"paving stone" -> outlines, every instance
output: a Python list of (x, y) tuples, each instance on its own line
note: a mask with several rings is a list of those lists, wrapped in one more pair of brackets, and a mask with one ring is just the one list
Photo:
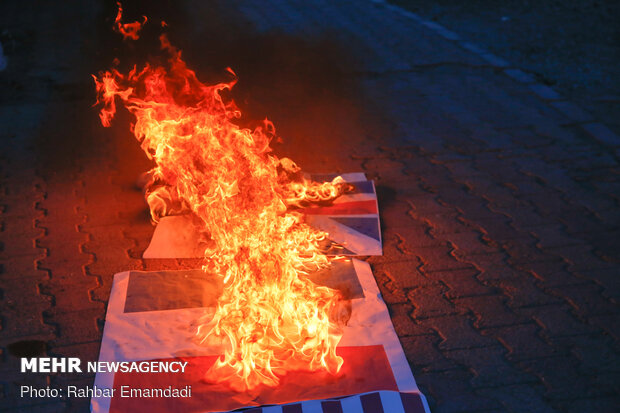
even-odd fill
[(443, 214), (438, 213), (436, 214), (430, 214), (424, 215), (423, 219), (426, 221), (430, 228), (429, 234), (437, 238), (445, 234), (451, 234), (461, 232), (468, 232), (473, 229), (460, 217), (458, 213), (454, 212), (453, 213)]
[(614, 412), (617, 405), (617, 396), (607, 396), (609, 397), (595, 398), (580, 398), (568, 400), (564, 400), (557, 403), (561, 410), (569, 413), (576, 413), (589, 411), (593, 412), (610, 413)]
[(458, 365), (453, 361), (445, 357), (442, 353), (437, 350), (437, 346), (441, 339), (435, 335), (418, 335), (420, 336), (405, 337), (401, 340), (405, 353), (407, 354), (411, 365), (414, 372), (425, 372), (440, 371), (458, 368)]
[(495, 287), (509, 297), (508, 306), (513, 309), (522, 307), (537, 306), (560, 303), (563, 302), (562, 299), (544, 291), (538, 287), (534, 278), (526, 274), (522, 274), (513, 278), (505, 278), (498, 280), (489, 280), (488, 284)]
[(433, 164), (424, 158), (418, 158), (408, 161), (404, 161), (406, 166), (403, 172), (407, 176), (411, 177), (415, 177), (420, 180), (423, 176), (425, 177), (437, 172), (441, 168), (437, 165)]
[(477, 45), (474, 44), (469, 42), (462, 42), (461, 45), (464, 48), (474, 53), (482, 55), (483, 54), (487, 51)]
[(19, 257), (31, 257), (33, 259), (42, 255), (43, 250), (35, 247), (34, 240), (41, 236), (42, 232), (41, 228), (36, 228), (32, 220), (29, 219), (25, 222), (14, 222), (11, 224), (4, 223), (4, 230), (2, 233), (2, 247), (0, 251), (0, 256), (9, 259)]
[(592, 120), (592, 116), (584, 111), (580, 108), (570, 102), (566, 101), (555, 101), (550, 104), (560, 112), (568, 117), (571, 121), (576, 122), (587, 122)]
[(616, 314), (611, 314), (609, 315), (601, 315), (590, 317), (588, 320), (590, 323), (596, 326), (612, 336), (617, 341), (620, 337), (620, 317)]
[(454, 306), (452, 302), (445, 297), (445, 294), (448, 289), (446, 286), (440, 283), (434, 283), (427, 286), (416, 288), (408, 291), (406, 296), (414, 307), (412, 315), (414, 319), (419, 320), (425, 319), (431, 317), (437, 317), (461, 313), (461, 311)]
[(482, 58), (492, 65), (498, 67), (507, 67), (511, 65), (505, 60), (493, 54), (489, 53), (485, 53), (481, 55)]
[(563, 298), (572, 305), (575, 311), (584, 317), (589, 317), (594, 315), (615, 314), (620, 313), (620, 306), (616, 303), (612, 302), (601, 297), (602, 293), (602, 288), (594, 283), (583, 283), (585, 284), (557, 286), (551, 289), (552, 292)]
[[(584, 278), (574, 274), (566, 270), (554, 271), (553, 270), (541, 276), (537, 272), (532, 272), (532, 274), (536, 279), (540, 281), (539, 285), (547, 291), (553, 294), (553, 287), (558, 286), (574, 287), (577, 288), (587, 282)], [(545, 263), (532, 263), (535, 264), (547, 264)]]
[(422, 272), (429, 273), (436, 271), (456, 270), (473, 268), (470, 264), (462, 262), (456, 259), (450, 248), (443, 246), (439, 246), (437, 247), (432, 247), (416, 248), (416, 254), (418, 254), (423, 264), (421, 268)]
[(378, 271), (374, 271), (375, 278), (380, 289), (381, 295), (384, 301), (389, 304), (406, 303), (407, 299), (403, 290), (399, 288), (397, 284), (386, 272)]
[(27, 256), (22, 256), (7, 258), (3, 258), (0, 267), (1, 278), (0, 283), (8, 285), (16, 281), (28, 279), (35, 279), (44, 280), (48, 278), (48, 272), (37, 269), (38, 264), (38, 260), (44, 256), (44, 252), (42, 249), (40, 255), (31, 257)]
[(559, 94), (552, 89), (546, 86), (539, 84), (529, 85), (530, 90), (531, 90), (537, 95), (543, 99), (552, 100), (557, 100), (561, 98)]
[(425, 20), (422, 24), (425, 26), (430, 28), (443, 37), (447, 39), (452, 40), (454, 41), (459, 40), (459, 36), (455, 33), (434, 22), (426, 21)]
[(424, 189), (430, 192), (434, 193), (443, 192), (445, 190), (451, 191), (464, 189), (462, 184), (453, 181), (449, 179), (448, 172), (443, 168), (437, 168), (437, 170), (432, 174), (421, 177), (424, 184)]
[(522, 231), (518, 231), (510, 225), (510, 218), (496, 214), (496, 217), (488, 219), (479, 219), (475, 221), (479, 228), (489, 239), (498, 243), (502, 243), (509, 240), (513, 240), (516, 238), (525, 238), (528, 236)]
[(395, 283), (400, 289), (416, 288), (420, 286), (425, 285), (429, 282), (419, 271), (418, 269), (421, 264), (419, 261), (415, 260), (408, 261), (392, 262), (373, 265), (373, 273), (376, 274), (384, 273), (388, 277), (390, 281)]
[(512, 312), (506, 304), (507, 299), (503, 296), (497, 295), (487, 295), (485, 296), (465, 297), (452, 300), (457, 307), (465, 308), (472, 312), (476, 319), (474, 326), (479, 329), (508, 326), (527, 322), (528, 318)]
[(504, 73), (513, 79), (526, 84), (533, 83), (536, 81), (532, 77), (519, 69), (507, 69), (503, 71), (505, 72)]
[(10, 308), (19, 305), (29, 304), (38, 305), (36, 304), (50, 305), (50, 297), (41, 293), (39, 286), (40, 283), (47, 280), (47, 275), (42, 271), (37, 275), (23, 276), (19, 279), (19, 283), (16, 283), (15, 280), (5, 281), (3, 276), (0, 282), (0, 288), (2, 292), (0, 296), (0, 308)]
[(542, 311), (536, 311), (533, 317), (539, 324), (544, 329), (544, 333), (549, 336), (566, 336), (582, 334), (600, 333), (599, 329), (591, 325), (586, 324), (573, 315), (568, 311), (566, 305), (552, 305), (547, 307)]
[(577, 235), (586, 233), (597, 234), (604, 233), (608, 227), (598, 220), (594, 215), (581, 212), (582, 211), (567, 211), (556, 217), (566, 228), (568, 233)]
[(49, 320), (58, 326), (57, 331), (57, 337), (51, 344), (53, 348), (57, 346), (63, 346), (96, 341), (101, 339), (101, 332), (99, 328), (100, 321), (104, 319), (105, 311), (102, 307), (101, 309), (94, 309), (82, 310), (58, 315), (49, 311)]
[(555, 260), (547, 260), (549, 261), (524, 263), (516, 267), (518, 269), (532, 274), (534, 278), (543, 282), (545, 286), (562, 285), (581, 283), (584, 281), (583, 277), (576, 276), (568, 270), (566, 262)]
[(499, 345), (494, 346), (462, 350), (445, 351), (444, 354), (447, 358), (454, 360), (461, 365), (469, 368), (475, 373), (475, 377), (471, 381), (473, 387), (489, 387), (504, 386), (514, 384), (538, 382), (537, 378), (514, 367), (506, 361), (505, 356), (506, 350)]
[(501, 251), (495, 243), (484, 240), (484, 235), (476, 231), (471, 231), (469, 232), (463, 232), (452, 234), (443, 234), (442, 238), (448, 239), (455, 248), (467, 254), (482, 254)]
[(2, 309), (2, 330), (0, 330), (0, 339), (3, 341), (16, 341), (19, 339), (25, 339), (31, 337), (49, 337), (54, 333), (55, 328), (44, 321), (43, 312), (49, 309), (49, 302), (43, 300), (39, 303), (29, 303), (22, 305), (7, 306)]
[(455, 369), (439, 372), (435, 372), (418, 375), (417, 380), (418, 385), (425, 391), (431, 394), (441, 395), (441, 399), (430, 406), (433, 412), (454, 412), (483, 411), (502, 408), (501, 404), (489, 397), (481, 396), (473, 392), (469, 382), (472, 378), (472, 374), (464, 370)]
[(608, 209), (604, 209), (594, 210), (593, 214), (600, 220), (608, 225), (612, 226), (619, 222), (620, 220), (619, 214), (616, 207), (612, 207)]
[(559, 411), (553, 408), (544, 395), (544, 390), (541, 385), (537, 386), (530, 384), (516, 384), (518, 385), (504, 386), (493, 388), (479, 389), (477, 392), (488, 397), (492, 397), (501, 402), (505, 411), (516, 412), (524, 411), (542, 413), (553, 413)]
[[(83, 365), (90, 361), (97, 361), (99, 357), (100, 340), (96, 340), (91, 342), (85, 342), (71, 345), (53, 346), (49, 350), (50, 355), (56, 357), (79, 357)], [(78, 380), (84, 378), (85, 375), (78, 375), (67, 373), (63, 375), (70, 377), (68, 378)], [(90, 379), (94, 378), (94, 373), (92, 373)], [(58, 377), (62, 376), (60, 373)]]
[(423, 326), (431, 328), (437, 331), (443, 340), (439, 345), (440, 350), (454, 350), (488, 346), (494, 344), (494, 340), (488, 337), (482, 335), (472, 326), (472, 322), (467, 317), (459, 315), (452, 315), (418, 321)]
[(391, 234), (387, 234), (382, 238), (383, 248), (383, 256), (374, 256), (369, 259), (370, 263), (374, 264), (404, 261), (415, 261), (419, 260), (418, 253), (418, 248), (414, 248), (409, 246), (403, 236), (396, 232)]
[(452, 176), (455, 176), (464, 181), (486, 178), (486, 174), (485, 174), (473, 166), (473, 163), (467, 158), (463, 162), (459, 162), (445, 163), (444, 166), (451, 172)]
[(479, 272), (473, 269), (464, 269), (460, 270), (453, 270), (427, 273), (427, 278), (434, 280), (439, 280), (450, 289), (444, 295), (451, 300), (467, 297), (476, 297), (483, 296), (494, 293), (494, 289), (487, 286), (478, 279)]
[(432, 214), (434, 215), (443, 213), (448, 214), (454, 213), (454, 209), (443, 205), (437, 198), (436, 194), (428, 193), (428, 192), (420, 195), (414, 196), (403, 197), (409, 206), (408, 214), (412, 217), (422, 220), (428, 214)]
[(469, 201), (472, 202), (480, 202), (480, 198), (474, 194), (470, 193), (467, 186), (457, 182), (456, 185), (442, 188), (441, 193), (438, 197), (439, 202), (440, 201), (441, 205), (447, 208), (447, 212), (452, 211), (457, 208), (460, 203)]
[(522, 198), (526, 197), (531, 194), (546, 194), (554, 190), (540, 183), (534, 179), (528, 179), (526, 176), (518, 180), (504, 182), (503, 185), (509, 189), (514, 193), (516, 197)]
[(399, 337), (425, 335), (432, 334), (436, 334), (430, 327), (422, 325), (411, 317), (414, 309), (410, 304), (390, 304), (388, 307), (393, 325), (394, 325), (395, 330)]
[(618, 272), (616, 268), (607, 268), (609, 269), (587, 270), (580, 270), (574, 275), (583, 277), (588, 280), (591, 280), (604, 288), (602, 294), (603, 296), (613, 300), (617, 303), (620, 302), (620, 277), (618, 277)]
[(4, 401), (8, 407), (2, 411), (11, 412), (18, 412), (39, 413), (62, 412), (66, 411), (67, 403), (63, 401), (47, 401), (47, 399), (38, 400), (34, 401), (17, 396), (14, 398), (8, 398)]
[(375, 179), (379, 183), (402, 179), (403, 174), (403, 170), (405, 167), (403, 163), (389, 159), (383, 158), (369, 159), (362, 164), (365, 171), (371, 174), (371, 178)]
[(492, 219), (497, 218), (497, 212), (491, 209), (486, 205), (486, 201), (482, 198), (477, 198), (477, 199), (466, 201), (468, 200), (461, 200), (454, 205), (458, 209), (465, 219), (475, 222), (479, 219)]
[(74, 290), (69, 288), (66, 286), (54, 288), (41, 287), (42, 293), (47, 294), (52, 298), (53, 306), (51, 310), (55, 315), (60, 315), (77, 311), (97, 309), (103, 309), (101, 303), (93, 302), (90, 298), (89, 292), (92, 288), (96, 287), (96, 283), (75, 282), (72, 287), (78, 289), (79, 293)]
[(507, 262), (507, 256), (503, 253), (488, 253), (486, 254), (465, 254), (461, 259), (474, 265), (481, 273), (476, 277), (482, 282), (488, 285), (487, 281), (492, 280), (511, 279), (520, 275), (520, 272), (510, 266)]
[(595, 375), (601, 373), (620, 373), (620, 366), (615, 361), (618, 355), (613, 345), (613, 340), (605, 339), (600, 336), (593, 334), (588, 335), (565, 336), (552, 338), (551, 342), (554, 346), (565, 347), (579, 360), (579, 369), (580, 373), (588, 375)]
[(536, 245), (538, 241), (533, 241), (532, 238), (525, 236), (520, 236), (520, 237), (509, 239), (502, 242), (502, 248), (509, 256), (509, 261), (516, 266), (522, 266), (530, 263), (554, 261), (560, 261), (559, 256), (547, 253)]
[(588, 242), (592, 245), (594, 254), (603, 262), (611, 264), (618, 263), (617, 252), (620, 248), (620, 229), (610, 229), (606, 232), (593, 237), (589, 237)]
[(548, 251), (560, 257), (569, 263), (569, 269), (575, 271), (601, 269), (605, 269), (614, 267), (613, 263), (606, 262), (602, 260), (593, 253), (593, 249), (591, 246), (580, 244), (580, 245), (556, 247), (554, 248), (549, 248)]
[(409, 203), (398, 199), (391, 202), (382, 202), (381, 195), (378, 195), (379, 199), (379, 211), (381, 220), (381, 224), (384, 231), (396, 231), (411, 227), (419, 227), (426, 228), (427, 224), (423, 220), (418, 220), (409, 214), (411, 207)]
[(580, 126), (595, 139), (602, 143), (607, 145), (616, 146), (620, 145), (620, 137), (603, 124), (596, 122), (582, 125)]
[(492, 337), (496, 337), (508, 350), (507, 358), (512, 361), (536, 359), (553, 356), (560, 354), (566, 354), (566, 350), (553, 347), (543, 340), (539, 335), (540, 327), (532, 323), (514, 325), (506, 327), (492, 328), (484, 330), (485, 335)]
[(401, 245), (401, 249), (417, 253), (420, 248), (429, 248), (447, 246), (447, 242), (432, 235), (430, 229), (426, 226), (417, 226), (413, 227), (402, 227), (395, 230), (384, 230), (384, 238), (393, 238)]
[(543, 194), (539, 193), (535, 194), (531, 194), (527, 196), (528, 201), (533, 205), (542, 216), (551, 217), (560, 215), (573, 210), (575, 208), (564, 200), (559, 193), (548, 192)]
[(546, 395), (551, 398), (555, 398), (559, 395), (575, 394), (582, 397), (603, 396), (607, 396), (611, 394), (612, 389), (608, 386), (602, 387), (593, 387), (584, 388), (580, 382), (582, 376), (577, 369), (577, 361), (571, 358), (563, 357), (547, 357), (541, 359), (520, 361), (519, 365), (527, 371), (541, 378), (547, 389)]

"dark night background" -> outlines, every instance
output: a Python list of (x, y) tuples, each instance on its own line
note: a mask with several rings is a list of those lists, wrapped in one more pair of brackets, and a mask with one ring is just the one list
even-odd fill
[(136, 178), (149, 166), (129, 129), (130, 115), (121, 113), (109, 130), (99, 124), (91, 74), (109, 68), (117, 56), (123, 69), (160, 58), (156, 40), (165, 19), (170, 38), (202, 81), (218, 81), (230, 65), (240, 77), (234, 96), (250, 119), (271, 118), (283, 140), (274, 150), (312, 172), (363, 171), (377, 183), (385, 255), (368, 258), (419, 387), (435, 412), (617, 412), (620, 377), (620, 279), (620, 145), (618, 61), (618, 1), (408, 1), (380, 2), (275, 0), (263, 1), (158, 1), (124, 2), (126, 22), (149, 16), (141, 41), (125, 43), (111, 28), (116, 11), (115, 1), (87, 1), (5, 1), (0, 4), (0, 39), (8, 65), (0, 75), (0, 411), (88, 411), (88, 399), (58, 400), (19, 398), (19, 385), (92, 385), (93, 375), (19, 375), (19, 357), (45, 354), (96, 360), (113, 274), (131, 269), (145, 270), (196, 266), (194, 261), (141, 259), (153, 230)]

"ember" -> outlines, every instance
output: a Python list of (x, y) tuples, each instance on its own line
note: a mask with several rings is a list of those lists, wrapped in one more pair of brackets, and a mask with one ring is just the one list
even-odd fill
[[(294, 209), (311, 203), (333, 200), (347, 189), (339, 177), (329, 183), (314, 183), (303, 178), (298, 167), (290, 159), (279, 159), (271, 153), (270, 142), (275, 135), (274, 125), (266, 120), (254, 129), (241, 128), (234, 122), (242, 115), (234, 102), (223, 97), (235, 85), (235, 80), (210, 86), (200, 82), (165, 36), (160, 37), (162, 49), (170, 55), (167, 68), (147, 65), (139, 71), (136, 67), (125, 75), (113, 69), (94, 77), (101, 110), (101, 123), (108, 127), (115, 114), (115, 97), (136, 117), (132, 129), (146, 155), (155, 162), (145, 191), (154, 221), (165, 214), (187, 212), (195, 216), (208, 246), (204, 252), (204, 271), (220, 275), (225, 288), (213, 314), (205, 315), (197, 332), (198, 339), (204, 343), (221, 341), (226, 349), (224, 354), (206, 374), (208, 380), (228, 383), (235, 390), (244, 391), (262, 385), (275, 386), (287, 371), (323, 369), (336, 374), (344, 361), (335, 353), (342, 334), (341, 297), (336, 290), (315, 285), (305, 275), (329, 266), (331, 261), (321, 252), (320, 243), (326, 240), (326, 234), (305, 224), (302, 215)], [(120, 10), (115, 24), (120, 25)]]

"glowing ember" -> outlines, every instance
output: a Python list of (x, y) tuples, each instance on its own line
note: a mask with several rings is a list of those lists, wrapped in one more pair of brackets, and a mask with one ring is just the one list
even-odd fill
[(241, 115), (233, 101), (224, 99), (221, 92), (232, 88), (235, 81), (209, 86), (201, 83), (181, 58), (181, 53), (170, 45), (166, 37), (161, 36), (162, 47), (170, 56), (167, 68), (148, 65), (141, 70), (135, 68), (125, 76), (114, 69), (95, 78), (102, 124), (108, 127), (115, 113), (115, 97), (137, 118), (132, 128), (144, 151), (155, 163), (147, 189), (147, 198), (154, 221), (163, 215), (186, 211), (194, 214), (209, 245), (204, 254), (204, 270), (222, 277), (224, 289), (214, 314), (203, 319), (196, 335), (201, 342), (222, 342), (227, 350), (205, 376), (212, 381), (225, 382), (240, 392), (261, 385), (276, 386), (281, 375), (291, 370), (326, 370), (335, 374), (342, 366), (342, 358), (336, 355), (336, 347), (342, 335), (341, 298), (338, 291), (315, 285), (305, 277), (308, 273), (327, 267), (330, 263), (318, 245), (325, 240), (325, 234), (306, 225), (301, 214), (291, 209), (313, 202), (332, 200), (346, 190), (339, 177), (331, 183), (318, 184), (303, 179), (298, 167), (289, 159), (279, 159), (271, 154), (270, 142), (275, 132), (273, 125), (267, 120), (253, 130), (241, 128), (233, 122)]

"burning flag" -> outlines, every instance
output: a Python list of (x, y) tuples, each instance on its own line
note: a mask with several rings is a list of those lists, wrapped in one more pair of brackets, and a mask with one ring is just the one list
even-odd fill
[[(256, 411), (378, 412), (429, 413), (426, 401), (418, 389), (368, 263), (325, 255), (325, 245), (339, 244), (352, 248), (350, 255), (366, 252), (382, 253), (375, 187), (360, 173), (310, 179), (290, 159), (279, 159), (271, 153), (270, 142), (276, 131), (267, 119), (252, 129), (240, 127), (240, 111), (229, 97), (235, 81), (205, 86), (186, 65), (164, 35), (160, 44), (170, 57), (166, 66), (135, 67), (125, 75), (114, 69), (94, 76), (103, 126), (109, 126), (114, 117), (118, 100), (136, 117), (131, 129), (154, 166), (146, 175), (145, 195), (155, 223), (183, 217), (189, 235), (179, 239), (196, 244), (191, 251), (204, 258), (201, 270), (130, 272), (115, 274), (107, 310), (99, 362), (183, 362), (184, 374), (98, 371), (94, 387), (119, 391), (124, 389), (191, 388), (191, 397), (92, 397), (92, 411), (102, 413), (136, 411), (219, 411), (254, 406)], [(143, 23), (122, 24), (120, 9), (114, 27), (127, 39), (136, 39)], [(333, 229), (339, 230), (343, 240), (336, 239)]]
[[(330, 256), (359, 256), (382, 255), (381, 233), (376, 194), (373, 181), (368, 181), (363, 173), (346, 173), (339, 176), (350, 185), (351, 189), (330, 204), (301, 209), (306, 223), (313, 227), (328, 233), (328, 238), (324, 244), (322, 252)], [(204, 244), (200, 236), (199, 225), (193, 216), (161, 199), (161, 209), (167, 212), (158, 222), (149, 245), (143, 254), (143, 258), (199, 258), (203, 256)], [(313, 175), (308, 178), (316, 182), (333, 180), (337, 175)]]
[(323, 370), (312, 372), (298, 370), (285, 374), (276, 388), (262, 385), (252, 391), (238, 392), (228, 386), (203, 380), (204, 372), (211, 367), (222, 353), (223, 347), (217, 343), (202, 346), (192, 341), (192, 330), (186, 320), (196, 320), (203, 313), (213, 313), (222, 289), (221, 277), (198, 270), (128, 271), (115, 275), (109, 300), (99, 358), (99, 362), (187, 362), (184, 374), (166, 373), (98, 372), (94, 385), (101, 389), (114, 389), (118, 396), (124, 387), (151, 389), (165, 388), (192, 389), (191, 397), (167, 398), (92, 397), (92, 411), (98, 413), (115, 413), (135, 411), (148, 411), (152, 413), (176, 411), (193, 412), (219, 412), (253, 406), (252, 412), (311, 412), (375, 413), (380, 412), (429, 413), (425, 399), (418, 389), (369, 265), (362, 260), (349, 259), (336, 261), (328, 269), (308, 275), (314, 283), (340, 291), (351, 304), (351, 316), (343, 330), (343, 335), (337, 349), (345, 364), (335, 376)]
[[(298, 209), (320, 202), (331, 202), (347, 190), (347, 184), (339, 178), (319, 184), (305, 179), (296, 165), (288, 159), (279, 159), (271, 153), (270, 142), (275, 135), (274, 126), (267, 120), (253, 129), (243, 128), (236, 123), (241, 114), (234, 102), (226, 97), (236, 81), (206, 86), (186, 65), (179, 52), (162, 36), (162, 49), (170, 55), (167, 67), (147, 65), (139, 70), (135, 67), (126, 76), (113, 69), (94, 77), (101, 109), (100, 116), (103, 126), (109, 126), (115, 114), (117, 98), (136, 117), (132, 130), (145, 153), (154, 163), (146, 189), (147, 198), (154, 221), (167, 213), (165, 206), (171, 203), (179, 209), (191, 212), (198, 223), (204, 244), (204, 272), (219, 275), (223, 288), (214, 312), (203, 317), (195, 335), (205, 345), (216, 342), (225, 345), (224, 355), (216, 360), (206, 375), (210, 381), (223, 382), (238, 391), (253, 389), (260, 385), (275, 386), (288, 371), (299, 370), (339, 372), (344, 359), (335, 353), (347, 318), (347, 308), (337, 290), (315, 284), (307, 277), (309, 273), (330, 267), (330, 260), (320, 251), (327, 234), (307, 225)], [(140, 26), (121, 25), (119, 13), (116, 23), (124, 36), (136, 38)]]

